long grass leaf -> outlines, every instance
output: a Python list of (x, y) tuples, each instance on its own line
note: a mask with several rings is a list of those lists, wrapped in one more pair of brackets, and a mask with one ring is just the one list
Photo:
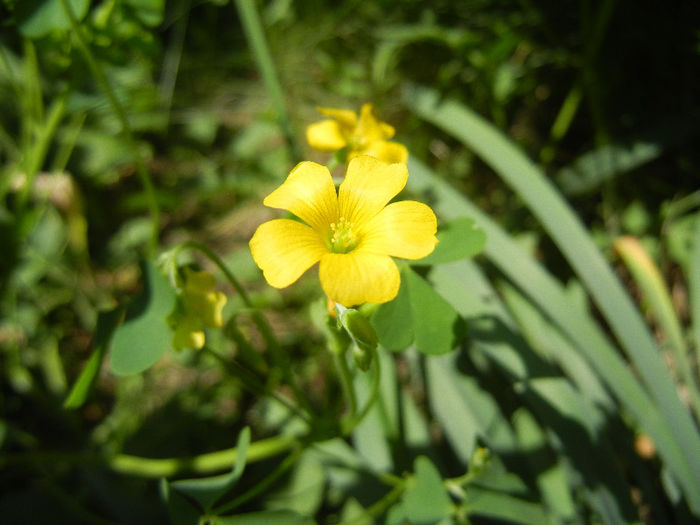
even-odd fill
[(689, 394), (691, 403), (696, 415), (700, 421), (700, 396), (691, 365), (688, 359), (688, 350), (683, 334), (680, 322), (674, 309), (670, 295), (657, 266), (637, 238), (630, 236), (624, 236), (619, 238), (614, 242), (613, 246), (624, 262), (641, 291), (649, 309), (666, 337), (667, 345), (671, 349), (675, 362), (675, 367)]
[[(635, 417), (641, 427), (651, 436), (669, 467), (685, 489), (688, 499), (693, 501), (694, 508), (700, 509), (700, 483), (692, 471), (687, 458), (696, 458), (697, 445), (680, 444), (673, 430), (664, 420), (658, 408), (652, 404), (649, 397), (596, 323), (572, 305), (559, 283), (554, 279), (510, 238), (497, 224), (463, 196), (458, 193), (448, 184), (437, 177), (412, 156), (409, 160), (409, 189), (431, 195), (434, 200), (434, 206), (441, 216), (448, 219), (466, 216), (473, 218), (487, 234), (487, 242), (484, 253), (496, 267), (536, 302), (545, 314), (556, 323), (598, 373), (608, 387)], [(684, 410), (683, 406), (677, 406), (676, 410)], [(691, 433), (691, 441), (698, 437)], [(694, 464), (699, 460), (691, 459)]]
[[(610, 524), (635, 521), (633, 509), (626, 484), (619, 471), (614, 468), (615, 454), (605, 433), (610, 424), (609, 418), (615, 418), (614, 412), (594, 403), (592, 398), (584, 396), (531, 349), (521, 337), (510, 316), (483, 274), (473, 261), (461, 261), (435, 268), (431, 274), (431, 278), (438, 292), (444, 295), (467, 320), (473, 339), (471, 353), (483, 353), (506, 375), (506, 384), (528, 385), (515, 391), (521, 399), (557, 437), (557, 448), (588, 481), (586, 489), (592, 507)], [(599, 460), (591, 464), (589, 457), (595, 457)]]

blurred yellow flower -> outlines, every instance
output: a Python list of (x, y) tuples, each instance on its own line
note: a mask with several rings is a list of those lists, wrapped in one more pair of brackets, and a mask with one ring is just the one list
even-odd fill
[(320, 113), (332, 119), (318, 122), (308, 126), (306, 132), (307, 141), (312, 148), (322, 151), (332, 152), (348, 147), (348, 161), (359, 155), (368, 155), (390, 163), (405, 163), (408, 158), (408, 151), (402, 144), (387, 140), (394, 136), (395, 131), (392, 126), (377, 119), (373, 104), (367, 103), (362, 106), (359, 118), (355, 112), (351, 110), (327, 108), (318, 108)]
[(419, 259), (432, 252), (437, 242), (435, 235), (438, 221), (428, 205), (413, 201), (388, 202), (404, 188), (408, 175), (407, 166), (402, 163), (389, 164), (369, 156), (357, 156), (349, 162), (345, 178), (337, 194), (329, 171), (326, 167), (312, 162), (302, 162), (295, 167), (282, 185), (265, 198), (264, 204), (269, 207), (288, 210), (306, 223), (288, 219), (271, 220), (260, 225), (250, 241), (252, 255), (271, 287), (283, 288), (293, 283), (311, 266), (320, 261), (319, 274), (322, 287), (330, 300), (348, 306), (369, 302), (380, 303), (389, 301), (397, 295), (400, 282), (399, 270), (391, 257)]
[(173, 336), (173, 346), (176, 351), (185, 348), (201, 349), (206, 341), (203, 326), (218, 328), (223, 326), (222, 311), (227, 301), (226, 296), (220, 292), (213, 291), (216, 281), (213, 275), (205, 271), (193, 271), (186, 267), (184, 279), (184, 285), (178, 300), (178, 308), (169, 320), (174, 327)]

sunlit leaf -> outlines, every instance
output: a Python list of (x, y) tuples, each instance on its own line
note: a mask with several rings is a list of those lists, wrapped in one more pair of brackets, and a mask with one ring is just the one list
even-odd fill
[(438, 232), (437, 237), (439, 241), (432, 253), (425, 257), (415, 261), (411, 261), (411, 264), (422, 265), (430, 265), (446, 263), (466, 258), (472, 257), (482, 251), (486, 242), (486, 234), (472, 219), (464, 217), (459, 219), (454, 220), (447, 224), (446, 228)]
[(407, 267), (403, 272), (403, 277), (407, 282), (409, 293), (416, 347), (423, 353), (431, 355), (443, 354), (452, 350), (459, 335), (460, 325), (460, 319), (455, 309), (422, 278)]
[(378, 307), (371, 320), (376, 331), (381, 345), (388, 349), (396, 351), (404, 349), (414, 342), (420, 352), (431, 355), (449, 352), (461, 338), (463, 326), (461, 320), (455, 309), (420, 276), (408, 267), (404, 267), (401, 272), (402, 279), (399, 293), (395, 299)]
[[(65, 30), (71, 27), (70, 21), (63, 7), (61, 0), (23, 0), (16, 3), (15, 13), (18, 21), (19, 30), (25, 37), (38, 38), (54, 30)], [(87, 13), (90, 0), (68, 0), (73, 13), (78, 21), (82, 20)]]
[(438, 470), (426, 456), (419, 456), (414, 463), (415, 477), (405, 490), (402, 499), (403, 508), (411, 523), (418, 525), (434, 523), (449, 515), (452, 510), (452, 503), (442, 482), (442, 478)]

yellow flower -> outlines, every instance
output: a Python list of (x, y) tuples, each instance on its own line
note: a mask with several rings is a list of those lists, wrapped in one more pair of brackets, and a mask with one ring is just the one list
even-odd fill
[(367, 103), (362, 106), (359, 118), (355, 112), (350, 110), (327, 108), (318, 108), (321, 113), (332, 119), (318, 122), (308, 126), (306, 132), (307, 141), (312, 148), (322, 151), (336, 151), (348, 147), (348, 160), (360, 155), (368, 155), (390, 163), (406, 163), (408, 156), (408, 150), (401, 144), (389, 141), (395, 134), (394, 128), (388, 124), (380, 121), (376, 118), (374, 104)]
[(337, 194), (329, 170), (324, 166), (311, 162), (302, 162), (295, 167), (281, 186), (265, 198), (264, 204), (269, 207), (288, 210), (307, 224), (288, 219), (271, 220), (259, 226), (250, 242), (252, 255), (270, 285), (277, 288), (283, 288), (293, 283), (311, 266), (320, 261), (319, 274), (322, 287), (332, 301), (348, 306), (369, 302), (380, 303), (389, 301), (396, 296), (400, 282), (399, 271), (391, 256), (417, 260), (432, 252), (437, 242), (435, 235), (437, 223), (434, 213), (427, 205), (413, 201), (388, 202), (404, 188), (408, 175), (407, 166), (401, 163), (389, 164), (369, 156), (360, 156), (350, 160), (345, 178)]
[(216, 281), (213, 275), (205, 271), (193, 271), (186, 267), (184, 285), (179, 298), (179, 307), (171, 317), (171, 322), (174, 326), (173, 339), (173, 347), (177, 350), (188, 348), (202, 349), (205, 342), (205, 336), (202, 325), (217, 328), (223, 327), (222, 311), (227, 301), (226, 297), (223, 293), (213, 291)]

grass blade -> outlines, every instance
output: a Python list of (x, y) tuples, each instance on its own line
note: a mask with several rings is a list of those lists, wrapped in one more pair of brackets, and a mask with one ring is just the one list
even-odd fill
[[(501, 271), (538, 304), (545, 314), (555, 322), (595, 369), (606, 384), (634, 416), (642, 428), (652, 437), (664, 459), (685, 490), (686, 496), (695, 510), (700, 513), (700, 475), (696, 451), (700, 445), (697, 434), (687, 413), (673, 392), (670, 404), (673, 411), (683, 413), (667, 415), (678, 418), (682, 423), (677, 427), (669, 425), (624, 362), (598, 325), (572, 305), (559, 283), (555, 280), (514, 242), (498, 225), (463, 196), (452, 189), (412, 156), (409, 160), (409, 188), (416, 191), (428, 193), (435, 198), (434, 208), (446, 219), (469, 216), (487, 233), (487, 242), (484, 253)], [(423, 115), (435, 110), (435, 94), (419, 96), (415, 93), (406, 95), (406, 102)], [(660, 364), (660, 373), (666, 373)], [(685, 434), (681, 441), (679, 432)], [(654, 361), (659, 361), (656, 355)]]

